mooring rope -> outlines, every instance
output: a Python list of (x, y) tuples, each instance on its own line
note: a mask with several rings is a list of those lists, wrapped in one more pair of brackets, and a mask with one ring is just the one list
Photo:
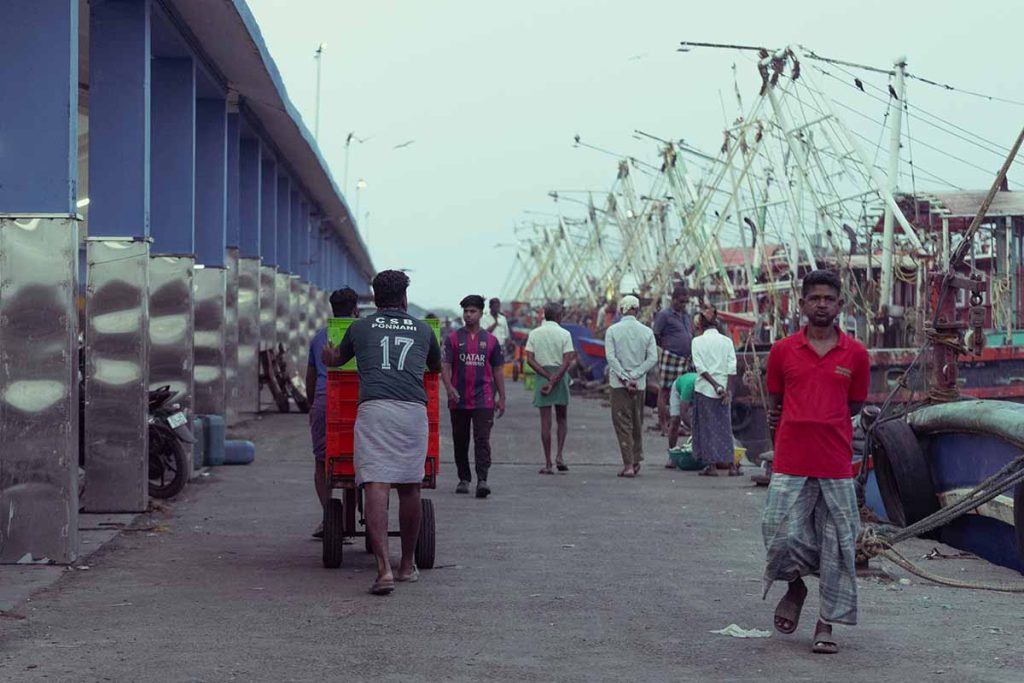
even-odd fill
[(1024, 456), (1019, 456), (975, 487), (959, 501), (889, 535), (879, 535), (873, 526), (868, 526), (863, 529), (857, 541), (857, 560), (863, 562), (875, 557), (884, 557), (914, 574), (932, 582), (953, 587), (1013, 593), (1024, 593), (1024, 585), (990, 584), (966, 581), (939, 576), (917, 566), (894, 548), (895, 544), (938, 528), (992, 500), (1005, 491), (1024, 481)]

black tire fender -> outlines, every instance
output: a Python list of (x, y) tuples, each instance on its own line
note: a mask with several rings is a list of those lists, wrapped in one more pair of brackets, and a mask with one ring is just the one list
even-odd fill
[(872, 435), (874, 466), (880, 492), (889, 520), (896, 525), (904, 527), (921, 520), (938, 511), (940, 507), (925, 454), (913, 430), (901, 418), (876, 424)]
[(344, 512), (342, 501), (332, 497), (324, 507), (323, 534), (322, 542), (323, 548), (322, 559), (324, 568), (337, 568), (341, 566), (343, 558), (343, 516)]
[(435, 518), (433, 502), (428, 499), (421, 499), (421, 521), (415, 553), (416, 565), (422, 569), (430, 569), (434, 567), (435, 561)]
[(160, 457), (152, 449), (160, 449), (168, 451), (174, 466), (174, 477), (164, 485), (154, 483), (151, 479), (148, 483), (148, 492), (151, 498), (164, 499), (171, 498), (179, 494), (184, 488), (188, 480), (188, 465), (187, 456), (181, 443), (173, 431), (168, 427), (159, 423), (149, 424), (148, 447), (150, 451), (150, 458)]

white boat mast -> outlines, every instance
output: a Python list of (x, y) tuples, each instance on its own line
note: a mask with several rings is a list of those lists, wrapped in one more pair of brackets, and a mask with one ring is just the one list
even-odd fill
[[(890, 145), (887, 184), (886, 189), (890, 197), (894, 197), (898, 187), (898, 181), (902, 127), (902, 112), (904, 104), (906, 58), (900, 56), (895, 63), (895, 94), (890, 96), (889, 107)], [(880, 285), (881, 305), (887, 308), (893, 304), (893, 266), (894, 220), (893, 202), (885, 202), (883, 221), (882, 268)]]

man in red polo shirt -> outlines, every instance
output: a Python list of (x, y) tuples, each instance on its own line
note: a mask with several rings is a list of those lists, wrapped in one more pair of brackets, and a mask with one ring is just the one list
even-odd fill
[(811, 574), (819, 575), (820, 615), (815, 628), (812, 652), (829, 654), (839, 651), (831, 629), (833, 624), (855, 625), (857, 614), (855, 548), (859, 519), (852, 473), (852, 414), (857, 414), (868, 393), (870, 363), (865, 347), (836, 328), (834, 321), (843, 305), (840, 279), (830, 271), (813, 271), (803, 278), (800, 306), (809, 323), (801, 331), (773, 345), (767, 367), (769, 425), (776, 429), (773, 472), (761, 526), (767, 551), (765, 596), (775, 580), (787, 581), (789, 589), (775, 610), (774, 628), (787, 635), (796, 631), (807, 589), (801, 577)]

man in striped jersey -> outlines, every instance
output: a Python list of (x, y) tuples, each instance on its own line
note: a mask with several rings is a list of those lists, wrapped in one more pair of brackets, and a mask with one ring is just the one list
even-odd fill
[(484, 307), (484, 298), (478, 295), (468, 295), (460, 302), (463, 312), (464, 328), (450, 332), (443, 341), (442, 354), (443, 363), (442, 378), (446, 389), (451, 417), (455, 457), (459, 480), (455, 493), (468, 494), (472, 478), (469, 462), (469, 448), (471, 433), (474, 445), (474, 460), (477, 477), (476, 497), (485, 498), (491, 493), (487, 480), (491, 459), (490, 434), (495, 417), (500, 417), (505, 411), (505, 389), (502, 371), (504, 360), (501, 345), (493, 334), (481, 329), (480, 322)]

